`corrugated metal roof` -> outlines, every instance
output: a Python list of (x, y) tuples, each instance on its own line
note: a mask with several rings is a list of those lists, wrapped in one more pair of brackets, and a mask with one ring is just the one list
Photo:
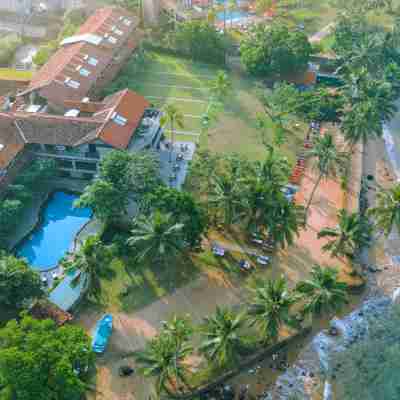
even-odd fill
[(84, 285), (85, 279), (81, 278), (77, 286), (73, 287), (72, 284), (73, 279), (81, 272), (78, 271), (76, 272), (65, 276), (56, 288), (51, 292), (49, 296), (49, 300), (60, 308), (64, 311), (69, 311), (79, 300), (84, 289)]

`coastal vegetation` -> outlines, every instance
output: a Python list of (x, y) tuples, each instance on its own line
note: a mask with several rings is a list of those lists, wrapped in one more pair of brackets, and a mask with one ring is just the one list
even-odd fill
[(86, 383), (88, 374), (94, 366), (94, 357), (90, 347), (90, 339), (81, 328), (70, 325), (58, 328), (52, 320), (37, 320), (24, 314), (19, 321), (11, 320), (4, 328), (0, 329), (0, 398), (7, 400), (17, 399), (34, 400), (42, 399), (75, 400), (81, 399), (85, 392), (87, 387)]

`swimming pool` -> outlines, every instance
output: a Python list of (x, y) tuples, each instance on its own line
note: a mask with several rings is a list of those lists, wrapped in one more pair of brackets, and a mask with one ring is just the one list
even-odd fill
[(47, 270), (56, 266), (61, 259), (70, 248), (75, 237), (84, 224), (90, 220), (92, 212), (89, 208), (74, 208), (73, 203), (79, 196), (72, 194), (59, 191), (53, 193), (44, 207), (41, 212), (41, 217), (38, 225), (27, 238), (23, 240), (21, 244), (17, 246), (16, 253), (17, 257), (24, 257), (34, 269), (41, 271)]
[[(228, 23), (233, 22), (237, 22), (250, 16), (248, 13), (244, 11), (238, 10), (231, 11), (227, 10), (226, 13), (226, 22)], [(224, 20), (224, 12), (217, 12), (216, 16), (218, 20), (223, 22)]]
[[(229, 7), (227, 3), (226, 6), (225, 19), (227, 23), (233, 22), (237, 22), (250, 16), (251, 15), (247, 12), (239, 9), (233, 10), (229, 10)], [(224, 11), (221, 11), (215, 14), (218, 20), (219, 21), (223, 22), (224, 20)], [(216, 2), (221, 5), (228, 2), (226, 1), (228, 0), (220, 0)], [(238, 4), (238, 1), (235, 2)]]

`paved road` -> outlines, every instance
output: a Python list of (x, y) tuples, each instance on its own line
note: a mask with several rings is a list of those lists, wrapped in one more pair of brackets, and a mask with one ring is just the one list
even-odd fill
[(319, 31), (314, 34), (309, 36), (309, 41), (312, 43), (317, 43), (321, 41), (332, 32), (333, 29), (335, 24), (336, 23), (332, 22)]

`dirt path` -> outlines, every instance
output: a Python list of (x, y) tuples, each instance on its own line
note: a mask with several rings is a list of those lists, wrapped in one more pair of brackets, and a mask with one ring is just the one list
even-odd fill
[[(151, 383), (136, 374), (133, 378), (119, 378), (118, 373), (119, 366), (128, 363), (134, 367), (133, 357), (122, 358), (124, 354), (143, 348), (146, 341), (156, 334), (162, 321), (166, 320), (174, 314), (183, 315), (187, 314), (191, 316), (194, 324), (200, 324), (204, 317), (214, 312), (216, 305), (223, 306), (232, 306), (244, 301), (244, 290), (236, 288), (226, 281), (211, 278), (204, 275), (190, 284), (140, 310), (130, 313), (113, 313), (115, 322), (113, 333), (109, 346), (105, 355), (99, 359), (98, 368), (97, 385), (99, 392), (90, 394), (92, 399), (122, 400), (147, 399), (152, 394)], [(93, 330), (95, 324), (101, 313), (84, 313), (77, 318), (76, 323), (84, 326), (89, 332)]]

